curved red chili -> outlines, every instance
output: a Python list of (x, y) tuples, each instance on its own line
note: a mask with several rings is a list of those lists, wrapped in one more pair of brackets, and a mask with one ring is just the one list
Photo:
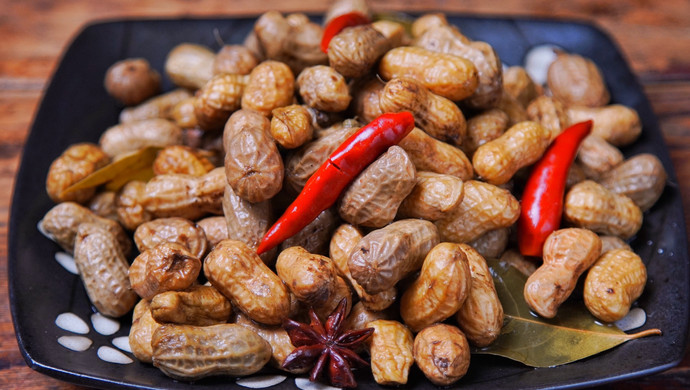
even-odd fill
[(320, 47), (321, 47), (322, 52), (327, 53), (329, 44), (332, 38), (345, 28), (353, 26), (371, 23), (370, 18), (361, 12), (353, 11), (338, 16), (329, 21), (324, 29)]
[(581, 142), (591, 131), (593, 121), (589, 120), (572, 125), (556, 137), (543, 156), (535, 165), (526, 184), (521, 201), (521, 213), (518, 223), (518, 244), (521, 254), (525, 256), (542, 256), (543, 245), (547, 237), (560, 226), (566, 182), (569, 170)]
[(396, 144), (406, 136), (414, 127), (414, 116), (409, 112), (383, 114), (359, 130), (340, 145), (309, 179), (300, 193), (279, 219), (268, 231), (257, 248), (257, 253), (261, 254), (271, 249), (298, 232), (312, 221), (324, 210), (332, 206), (346, 186), (367, 166), (391, 146)]

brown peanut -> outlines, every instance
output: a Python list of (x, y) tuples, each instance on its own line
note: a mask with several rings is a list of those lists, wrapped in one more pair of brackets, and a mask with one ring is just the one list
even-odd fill
[(346, 303), (345, 316), (349, 315), (353, 302), (352, 292), (348, 283), (340, 276), (336, 276), (335, 281), (335, 290), (331, 297), (325, 303), (313, 307), (314, 311), (322, 322), (325, 323), (330, 315), (334, 312), (339, 303), (344, 299)]
[(153, 319), (150, 308), (150, 302), (142, 298), (134, 308), (132, 319), (132, 323), (128, 337), (129, 344), (133, 354), (136, 358), (145, 363), (152, 363), (153, 351), (151, 343), (152, 338), (155, 331), (161, 324)]
[(295, 78), (289, 67), (285, 64), (278, 61), (269, 60), (263, 62), (255, 67), (249, 75), (249, 79), (241, 98), (241, 108), (257, 111), (267, 117), (271, 116), (271, 111), (276, 108), (289, 105), (293, 102), (293, 97), (295, 82)]
[(442, 240), (451, 242), (466, 243), (474, 240), (491, 230), (510, 226), (517, 221), (520, 211), (520, 203), (508, 190), (500, 188), (491, 184), (473, 180), (469, 180), (463, 183), (463, 200), (454, 210), (435, 222)]
[(160, 75), (156, 70), (151, 68), (149, 63), (146, 59), (140, 58), (129, 58), (117, 62), (107, 69), (104, 84), (105, 88), (109, 94), (119, 101), (126, 105), (135, 105), (156, 94), (160, 89)]
[(608, 103), (610, 96), (602, 75), (596, 64), (591, 60), (577, 54), (570, 54), (558, 50), (556, 59), (549, 65), (547, 76), (547, 83), (550, 91), (555, 98), (562, 101), (567, 106), (576, 106), (599, 107)]
[(533, 100), (526, 106), (526, 110), (529, 120), (539, 123), (550, 132), (550, 139), (553, 140), (564, 130), (569, 126), (569, 122), (565, 107), (560, 101), (548, 96), (539, 96)]
[(614, 104), (603, 107), (592, 108), (582, 107), (568, 107), (566, 111), (571, 123), (575, 123), (588, 120), (593, 120), (592, 134), (599, 136), (615, 146), (622, 146), (630, 144), (636, 140), (641, 133), (642, 125), (638, 114), (634, 109), (618, 104)]
[(182, 102), (193, 97), (187, 89), (179, 88), (154, 96), (135, 106), (125, 108), (120, 112), (119, 121), (123, 124), (152, 119), (173, 119), (173, 112), (175, 107)]
[(116, 197), (116, 193), (112, 191), (103, 191), (96, 194), (88, 203), (88, 208), (95, 214), (101, 217), (107, 218), (118, 222), (118, 216), (115, 201)]
[(489, 183), (497, 185), (506, 184), (518, 170), (534, 163), (541, 157), (551, 141), (550, 132), (537, 122), (526, 121), (517, 124), (508, 129), (503, 135), (479, 147), (474, 154), (472, 160), (475, 171)]
[(386, 84), (377, 77), (370, 76), (361, 78), (354, 81), (351, 90), (353, 98), (351, 105), (355, 114), (364, 122), (368, 123), (384, 113), (380, 105), (380, 99)]
[(463, 181), (453, 175), (447, 175), (424, 171), (418, 171), (416, 175), (416, 182), (414, 187), (410, 193), (405, 198), (398, 209), (397, 218), (420, 218), (432, 221), (442, 218), (444, 214), (452, 210), (459, 205), (462, 200), (463, 194)]
[(170, 120), (171, 120), (180, 127), (184, 129), (190, 129), (199, 127), (194, 106), (196, 99), (193, 95), (176, 103), (171, 110), (169, 116)]
[(153, 172), (157, 175), (173, 173), (185, 174), (197, 176), (201, 176), (207, 173), (216, 167), (205, 157), (203, 152), (191, 148), (187, 146), (179, 145), (174, 145), (163, 148), (158, 154), (153, 163)]
[(413, 113), (417, 126), (436, 139), (456, 145), (460, 145), (466, 134), (466, 122), (462, 113), (455, 103), (443, 97), (433, 93), (419, 82), (410, 78), (394, 78), (387, 82), (380, 97), (380, 108), (385, 112), (394, 112), (409, 111)]
[(578, 165), (582, 168), (587, 178), (595, 180), (621, 163), (624, 159), (622, 152), (616, 147), (612, 145), (597, 135), (588, 135), (582, 142), (578, 151), (577, 158)]
[(207, 239), (209, 247), (212, 248), (219, 242), (229, 238), (227, 222), (224, 216), (210, 216), (197, 221), (197, 225), (202, 229)]
[(458, 328), (445, 324), (435, 324), (424, 329), (415, 336), (413, 353), (415, 362), (429, 380), (437, 386), (448, 386), (460, 380), (467, 372), (470, 362), (470, 348), (466, 337)]
[(632, 304), (643, 292), (647, 278), (646, 268), (640, 257), (629, 249), (614, 249), (603, 254), (590, 269), (585, 280), (584, 289), (584, 297), (585, 305), (592, 314), (599, 319), (606, 322), (614, 322), (623, 318), (629, 311)]
[(290, 309), (290, 303), (289, 292), (279, 277), (265, 265), (253, 249), (240, 241), (230, 240), (223, 240), (207, 255), (204, 264), (204, 273), (213, 286), (230, 299), (234, 307), (238, 308), (252, 319), (265, 324), (274, 325), (279, 324), (288, 316)]
[(541, 89), (531, 78), (523, 66), (510, 66), (503, 73), (503, 87), (505, 91), (515, 99), (524, 107), (528, 107), (529, 103), (541, 94)]
[(631, 247), (624, 241), (620, 238), (616, 236), (604, 235), (599, 235), (602, 242), (602, 251), (601, 249), (602, 255), (608, 251), (615, 249), (626, 249), (632, 251)]
[(578, 277), (583, 273), (597, 260), (601, 252), (601, 241), (597, 235), (590, 230), (575, 228), (568, 228), (558, 230), (549, 235), (544, 245), (543, 263), (528, 279), (524, 288), (524, 297), (530, 308), (543, 317), (552, 318), (556, 315), (558, 308), (570, 295), (576, 286)]
[(226, 152), (225, 159), (225, 171), (228, 182), (237, 195), (253, 203), (261, 202), (269, 199), (279, 192), (282, 187), (284, 172), (283, 162), (279, 152), (270, 134), (270, 120), (253, 111), (243, 109), (234, 113), (226, 123), (223, 136), (223, 144)]
[(160, 218), (142, 224), (138, 226), (134, 233), (134, 241), (139, 251), (142, 252), (155, 247), (164, 242), (174, 242), (184, 246), (196, 257), (200, 259), (205, 255), (208, 246), (208, 242), (204, 232), (201, 228), (189, 220), (178, 217), (171, 217), (169, 218)]
[(129, 312), (137, 302), (138, 298), (131, 286), (127, 276), (128, 262), (115, 236), (100, 223), (81, 223), (78, 228), (74, 250), (74, 259), (81, 279), (91, 302), (101, 314), (113, 317), (119, 317)]
[(344, 29), (330, 40), (327, 52), (329, 65), (344, 77), (355, 78), (361, 77), (369, 73), (376, 63), (390, 48), (390, 44), (384, 35), (370, 25), (359, 25)]
[(484, 257), (476, 250), (466, 244), (457, 244), (467, 259), (471, 276), (471, 286), (466, 300), (455, 316), (460, 328), (472, 344), (479, 347), (489, 346), (499, 337), (503, 323), (503, 308), (496, 291), (491, 273)]
[(410, 327), (413, 332), (417, 332), (434, 323), (441, 322), (450, 317), (460, 309), (468, 296), (472, 282), (467, 257), (458, 244), (448, 243), (440, 243), (430, 250), (425, 259), (418, 278), (405, 290), (400, 302), (400, 314), (405, 324)]
[(194, 101), (194, 112), (197, 123), (203, 130), (217, 130), (223, 127), (232, 113), (241, 107), (241, 101), (244, 92), (250, 80), (250, 76), (235, 74), (222, 73), (214, 76), (205, 83), (203, 87), (199, 90)]
[(477, 70), (473, 63), (466, 59), (450, 54), (433, 52), (419, 47), (407, 46), (393, 49), (387, 52), (382, 58), (379, 64), (379, 72), (384, 79), (389, 80), (395, 78), (411, 78), (417, 81), (434, 93), (453, 101), (459, 101), (473, 95), (479, 83)]
[(260, 370), (269, 360), (271, 356), (271, 345), (255, 332), (240, 325), (234, 324), (221, 324), (202, 327), (187, 325), (178, 325), (166, 324), (157, 328), (152, 337), (153, 357), (153, 365), (158, 368), (166, 375), (178, 380), (189, 381), (200, 379), (207, 376), (222, 375), (243, 376), (252, 374)]
[(293, 149), (303, 145), (312, 139), (314, 131), (311, 121), (311, 116), (307, 108), (301, 105), (296, 104), (274, 109), (272, 113), (270, 132), (274, 140), (284, 148), (289, 149)]
[(266, 201), (257, 203), (252, 203), (238, 196), (229, 185), (226, 185), (222, 202), (223, 212), (225, 217), (227, 232), (227, 238), (240, 241), (246, 244), (252, 248), (256, 248), (269, 227), (272, 215), (270, 202)]
[(485, 258), (500, 258), (508, 245), (510, 237), (510, 228), (506, 227), (488, 231), (470, 242), (467, 243)]
[(478, 147), (501, 136), (508, 128), (509, 118), (507, 114), (500, 109), (494, 108), (485, 111), (471, 118), (467, 122), (467, 133), (462, 143), (461, 148), (466, 154), (471, 155), (475, 152)]
[(168, 54), (164, 66), (165, 72), (175, 85), (186, 88), (193, 89), (200, 89), (213, 75), (213, 69), (215, 58), (215, 53), (207, 47), (202, 45), (189, 43), (183, 43), (174, 47)]
[(134, 230), (143, 223), (151, 220), (154, 217), (147, 211), (142, 203), (146, 189), (146, 182), (136, 180), (132, 180), (123, 186), (116, 195), (115, 202), (116, 210), (120, 223), (128, 230)]
[(371, 232), (361, 239), (350, 253), (348, 261), (348, 267), (354, 279), (370, 294), (375, 294), (394, 287), (398, 281), (421, 268), (425, 257), (432, 248), (439, 243), (438, 231), (434, 225), (429, 221), (414, 219), (406, 219), (391, 223), (385, 227)]
[(401, 147), (394, 145), (384, 153), (360, 173), (342, 194), (338, 210), (340, 217), (351, 224), (372, 227), (382, 227), (393, 221), (401, 203), (414, 187), (416, 182), (416, 168), (406, 153)]
[(157, 118), (125, 123), (113, 126), (107, 129), (100, 137), (99, 143), (103, 151), (109, 156), (114, 157), (138, 150), (150, 146), (162, 147), (182, 144), (182, 129), (173, 123), (164, 119)]
[(404, 139), (400, 141), (399, 146), (403, 148), (412, 160), (415, 166), (418, 171), (428, 171), (443, 174), (453, 175), (463, 180), (470, 180), (474, 175), (473, 167), (470, 161), (462, 150), (444, 142), (435, 139), (418, 128), (414, 128)]
[(280, 253), (276, 262), (276, 270), (279, 277), (297, 299), (311, 306), (320, 306), (326, 303), (333, 295), (336, 288), (336, 280), (337, 272), (334, 264), (328, 257), (310, 253), (301, 247), (296, 246), (285, 249)]
[(405, 326), (399, 322), (390, 320), (376, 320), (368, 323), (367, 326), (376, 329), (368, 340), (369, 346), (369, 353), (371, 357), (371, 367), (372, 373), (376, 382), (381, 385), (403, 385), (407, 383), (410, 368), (414, 362), (413, 351), (414, 340), (412, 332)]
[(410, 44), (410, 37), (407, 33), (404, 24), (389, 20), (377, 20), (372, 23), (372, 27), (382, 34), (385, 37), (389, 44), (390, 48), (406, 45)]
[(216, 75), (224, 73), (244, 75), (248, 75), (254, 67), (258, 65), (259, 61), (255, 56), (250, 49), (243, 45), (234, 44), (234, 45), (229, 44), (223, 46), (215, 55), (213, 66), (213, 74)]
[(392, 317), (390, 311), (385, 310), (379, 311), (368, 309), (364, 306), (363, 302), (360, 301), (353, 305), (349, 315), (346, 320), (342, 329), (355, 330), (366, 328), (369, 322), (377, 320), (390, 320)]
[(526, 276), (530, 276), (537, 268), (535, 262), (526, 259), (520, 252), (516, 250), (511, 249), (506, 251), (501, 255), (500, 260), (501, 263), (506, 263), (513, 267), (519, 271)]
[(446, 26), (449, 24), (446, 17), (444, 13), (427, 13), (420, 16), (413, 21), (411, 28), (411, 33), (414, 38), (420, 37), (426, 31), (431, 28), (441, 26)]
[(632, 237), (641, 227), (643, 218), (641, 210), (631, 199), (624, 195), (615, 194), (596, 182), (590, 180), (586, 180), (575, 185), (567, 192), (564, 205), (564, 219), (575, 226), (589, 229), (599, 233), (618, 236), (624, 239)]
[(57, 158), (50, 165), (46, 179), (46, 190), (51, 200), (57, 203), (67, 201), (73, 201), (78, 203), (82, 203), (86, 202), (94, 196), (97, 188), (86, 188), (79, 190), (66, 193), (64, 190), (109, 163), (110, 159), (98, 145), (87, 143), (78, 143), (70, 146)]
[(157, 218), (174, 216), (194, 220), (209, 214), (222, 215), (222, 199), (226, 181), (224, 169), (220, 167), (214, 169), (202, 176), (196, 176), (180, 174), (172, 174), (158, 175), (146, 183), (142, 198), (140, 202), (148, 213)]
[(504, 91), (499, 102), (497, 107), (503, 111), (508, 115), (509, 119), (509, 126), (512, 126), (523, 121), (529, 120), (525, 107), (515, 98), (508, 93)]
[(229, 322), (227, 321), (232, 313), (232, 306), (228, 299), (212, 286), (194, 285), (182, 291), (169, 291), (158, 294), (152, 298), (150, 306), (152, 316), (158, 323), (170, 323), (203, 326)]
[(657, 157), (651, 154), (643, 153), (630, 158), (626, 160), (601, 176), (597, 182), (609, 190), (617, 194), (625, 195), (634, 201), (643, 212), (652, 207), (660, 197), (666, 184), (667, 175), (662, 163)]
[(302, 247), (310, 253), (325, 255), (328, 253), (328, 247), (332, 232), (340, 221), (335, 208), (328, 208), (322, 212), (311, 222), (294, 235), (282, 242), (280, 245), (281, 250), (294, 246)]
[(196, 280), (201, 269), (201, 260), (188, 251), (183, 245), (172, 242), (164, 242), (153, 248), (140, 253), (134, 260), (129, 269), (129, 280), (133, 289), (141, 297), (149, 300), (157, 294), (167, 291), (180, 290), (190, 287)]
[(329, 112), (335, 112), (344, 111), (348, 106), (352, 98), (349, 92), (345, 78), (332, 67), (323, 65), (319, 65), (306, 68), (299, 74), (296, 81), (299, 94), (307, 105), (316, 109)]

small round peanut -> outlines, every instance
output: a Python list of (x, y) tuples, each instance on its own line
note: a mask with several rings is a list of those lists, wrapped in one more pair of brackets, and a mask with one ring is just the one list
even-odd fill
[(563, 214), (566, 221), (576, 226), (589, 229), (599, 233), (619, 236), (625, 240), (631, 237), (641, 228), (643, 217), (641, 210), (631, 199), (624, 195), (615, 194), (596, 182), (587, 180), (577, 184), (570, 189), (566, 195)]
[(418, 278), (407, 288), (401, 298), (400, 305), (400, 314), (405, 324), (410, 327), (413, 332), (417, 332), (434, 323), (443, 321), (459, 311), (468, 296), (472, 281), (467, 257), (458, 244), (448, 243), (440, 243), (430, 250), (425, 259)]
[(213, 69), (215, 58), (215, 53), (207, 47), (202, 45), (190, 43), (182, 43), (174, 47), (168, 54), (165, 63), (165, 73), (168, 75), (175, 85), (185, 88), (194, 89), (200, 89), (213, 75)]
[(508, 129), (503, 135), (479, 147), (474, 154), (472, 160), (475, 171), (489, 183), (497, 185), (506, 184), (518, 170), (534, 163), (541, 157), (551, 141), (550, 132), (537, 122), (526, 121), (517, 124)]
[(224, 45), (215, 55), (213, 66), (213, 71), (214, 75), (225, 73), (245, 75), (248, 75), (251, 71), (259, 62), (250, 49), (243, 45), (238, 45)]
[(379, 72), (384, 79), (389, 80), (395, 78), (411, 78), (417, 81), (434, 93), (453, 101), (459, 101), (472, 95), (478, 86), (478, 72), (473, 63), (463, 58), (450, 54), (433, 52), (424, 48), (408, 46), (392, 49), (384, 55), (379, 64)]
[(398, 209), (397, 218), (420, 218), (432, 221), (440, 219), (448, 212), (456, 208), (462, 200), (463, 196), (463, 181), (453, 175), (447, 175), (424, 171), (418, 171), (416, 175), (416, 182), (414, 187), (410, 193), (403, 201)]
[(104, 85), (108, 93), (116, 99), (126, 105), (133, 105), (138, 104), (159, 92), (160, 88), (160, 75), (156, 70), (151, 68), (149, 63), (146, 59), (140, 58), (129, 58), (117, 62), (108, 69), (105, 76)]
[(327, 52), (329, 64), (333, 68), (344, 77), (355, 78), (361, 77), (369, 73), (376, 63), (386, 52), (390, 48), (390, 44), (386, 37), (370, 25), (360, 25), (346, 28), (332, 38), (329, 43)]
[(295, 78), (290, 68), (284, 63), (271, 60), (263, 62), (255, 67), (249, 75), (249, 80), (242, 95), (241, 102), (242, 109), (249, 109), (257, 111), (267, 117), (271, 116), (271, 111), (276, 108), (292, 104), (294, 91)]
[(133, 289), (141, 297), (149, 300), (157, 294), (167, 291), (180, 290), (187, 288), (195, 282), (201, 269), (201, 261), (180, 244), (172, 242), (164, 242), (153, 248), (140, 253), (134, 260), (129, 269), (129, 280)]
[(299, 75), (296, 81), (299, 94), (307, 105), (316, 109), (329, 112), (335, 112), (344, 111), (348, 106), (352, 98), (349, 92), (345, 78), (332, 67), (321, 65), (305, 68)]
[(235, 74), (222, 73), (214, 76), (205, 83), (203, 87), (199, 90), (194, 101), (194, 112), (198, 125), (205, 130), (217, 130), (223, 127), (232, 113), (241, 107), (241, 99), (250, 79), (250, 76)]
[(424, 329), (415, 336), (413, 353), (415, 362), (429, 380), (437, 386), (448, 386), (458, 381), (467, 373), (470, 362), (470, 348), (466, 337), (459, 329), (453, 326), (444, 324), (435, 324)]
[(576, 161), (587, 177), (593, 180), (597, 179), (621, 163), (624, 159), (622, 152), (616, 147), (597, 135), (588, 135), (582, 142), (578, 151)]
[(567, 106), (576, 106), (599, 107), (608, 103), (610, 96), (602, 75), (596, 64), (591, 60), (577, 54), (571, 54), (559, 51), (556, 59), (549, 65), (547, 76), (547, 82), (549, 89), (555, 98), (562, 101)]
[(408, 382), (409, 371), (414, 361), (413, 351), (414, 343), (413, 333), (404, 325), (397, 321), (389, 320), (375, 320), (368, 323), (366, 326), (376, 329), (368, 340), (369, 348), (369, 353), (371, 357), (371, 367), (372, 373), (376, 382), (381, 385), (404, 385)]
[(296, 104), (274, 109), (272, 113), (270, 132), (274, 140), (284, 148), (289, 149), (293, 149), (303, 145), (312, 139), (314, 131), (311, 121), (311, 116), (307, 108), (301, 105)]
[(180, 145), (174, 145), (163, 148), (157, 155), (153, 163), (153, 171), (156, 175), (176, 173), (197, 176), (202, 176), (216, 167), (204, 156), (202, 152), (186, 146)]
[(197, 225), (203, 230), (206, 237), (208, 241), (209, 247), (212, 248), (219, 242), (225, 239), (229, 239), (227, 223), (224, 216), (210, 216), (197, 221)]
[(119, 222), (127, 229), (133, 231), (140, 225), (145, 222), (149, 221), (154, 218), (145, 208), (142, 202), (146, 189), (146, 182), (136, 180), (132, 180), (123, 186), (116, 195), (115, 204)]
[(279, 58), (283, 55), (285, 43), (290, 31), (290, 25), (280, 12), (273, 10), (264, 13), (257, 19), (254, 25), (253, 32), (261, 52), (269, 59), (274, 59)]
[(204, 273), (213, 286), (230, 299), (234, 307), (238, 308), (254, 320), (265, 324), (274, 325), (280, 324), (288, 315), (290, 311), (290, 295), (286, 287), (281, 280), (271, 269), (267, 267), (253, 249), (242, 242), (228, 239), (220, 242), (215, 247), (207, 256), (204, 262)]
[(184, 246), (196, 257), (200, 259), (206, 254), (208, 243), (205, 234), (202, 229), (191, 221), (184, 218), (176, 217), (160, 218), (142, 224), (138, 226), (134, 233), (134, 241), (139, 251), (142, 252), (155, 247), (164, 242), (174, 242)]
[(125, 108), (120, 112), (119, 119), (120, 123), (124, 124), (156, 118), (173, 120), (173, 111), (177, 105), (186, 100), (192, 98), (192, 94), (187, 89), (179, 88), (171, 91), (154, 96), (135, 106)]
[(276, 271), (279, 277), (297, 299), (311, 306), (320, 306), (328, 302), (335, 292), (337, 271), (332, 261), (328, 257), (310, 253), (301, 247), (296, 246), (285, 249), (280, 253), (276, 262)]
[(661, 162), (656, 156), (647, 153), (643, 153), (630, 158), (620, 164), (600, 177), (598, 182), (606, 188), (615, 193), (625, 195), (631, 199), (639, 206), (642, 211), (645, 211), (652, 207), (660, 197), (666, 184), (667, 174)]
[(601, 241), (597, 235), (590, 230), (577, 228), (568, 228), (558, 230), (549, 235), (544, 245), (543, 263), (528, 279), (524, 288), (524, 298), (530, 308), (543, 317), (552, 318), (556, 315), (558, 308), (570, 295), (576, 286), (579, 276), (583, 273), (597, 260), (601, 252)]
[(230, 301), (219, 292), (213, 286), (194, 285), (182, 291), (169, 291), (157, 294), (151, 299), (150, 309), (153, 319), (160, 323), (171, 323), (202, 326), (205, 326), (222, 323), (226, 323), (232, 313), (232, 307)]
[(199, 126), (195, 112), (194, 105), (196, 97), (192, 96), (182, 100), (174, 105), (170, 112), (169, 118), (180, 127), (184, 129), (189, 129), (196, 128)]
[(56, 159), (50, 165), (46, 179), (46, 190), (49, 196), (54, 202), (58, 203), (66, 201), (73, 201), (79, 203), (85, 203), (94, 196), (97, 188), (85, 188), (80, 190), (69, 192), (64, 192), (67, 188), (106, 165), (110, 162), (110, 159), (98, 145), (87, 143), (79, 143), (70, 146)]
[(405, 150), (412, 160), (415, 166), (418, 171), (428, 171), (443, 174), (453, 175), (464, 181), (473, 178), (474, 172), (471, 162), (462, 150), (444, 142), (437, 140), (418, 128), (414, 128), (404, 139), (400, 141), (399, 146)]
[(509, 118), (507, 114), (500, 109), (494, 108), (482, 112), (467, 120), (467, 133), (462, 142), (461, 148), (466, 154), (471, 155), (475, 152), (478, 147), (501, 136), (508, 128)]
[(623, 318), (629, 311), (632, 304), (643, 292), (647, 278), (646, 268), (640, 257), (629, 249), (614, 249), (603, 254), (590, 269), (585, 280), (584, 289), (584, 297), (585, 305), (592, 314), (599, 319), (606, 322), (614, 322)]
[(152, 316), (150, 308), (150, 302), (145, 299), (141, 299), (134, 308), (131, 325), (128, 337), (130, 347), (135, 357), (142, 362), (147, 363), (152, 363), (153, 351), (151, 343), (152, 338), (155, 331), (161, 324), (156, 321)]
[(109, 128), (100, 136), (99, 143), (103, 151), (109, 156), (113, 157), (138, 150), (150, 146), (163, 147), (173, 145), (178, 145), (182, 144), (182, 129), (173, 123), (164, 119), (157, 118), (116, 125)]
[(615, 146), (624, 146), (630, 144), (636, 140), (641, 133), (642, 127), (641, 121), (639, 115), (634, 109), (618, 104), (614, 104), (603, 107), (592, 108), (584, 107), (567, 107), (567, 114), (571, 123), (576, 123), (588, 120), (593, 120), (592, 134), (599, 136)]

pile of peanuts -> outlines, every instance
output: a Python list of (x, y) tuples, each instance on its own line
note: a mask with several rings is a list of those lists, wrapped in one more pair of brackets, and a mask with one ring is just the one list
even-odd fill
[[(415, 363), (433, 384), (445, 386), (462, 379), (470, 364), (470, 345), (489, 346), (500, 334), (504, 315), (485, 258), (501, 258), (528, 275), (524, 298), (535, 312), (550, 319), (573, 291), (579, 277), (587, 272), (583, 300), (594, 316), (607, 323), (624, 317), (646, 283), (645, 265), (626, 243), (641, 227), (644, 212), (661, 196), (667, 176), (659, 159), (646, 153), (625, 159), (619, 148), (634, 142), (642, 128), (635, 110), (609, 102), (609, 92), (595, 63), (578, 55), (560, 51), (549, 69), (546, 85), (537, 85), (520, 65), (505, 68), (491, 45), (467, 38), (441, 14), (422, 15), (408, 32), (401, 23), (382, 20), (345, 29), (331, 40), (327, 54), (319, 49), (323, 28), (300, 13), (284, 15), (272, 10), (259, 17), (243, 44), (225, 45), (218, 51), (184, 42), (168, 53), (164, 74), (179, 88), (160, 94), (160, 74), (143, 59), (126, 59), (111, 66), (105, 77), (105, 89), (124, 106), (118, 124), (104, 131), (98, 144), (82, 143), (71, 146), (50, 166), (45, 187), (56, 204), (43, 218), (41, 228), (73, 256), (91, 302), (105, 316), (120, 317), (134, 310), (129, 340), (134, 356), (176, 379), (194, 380), (211, 375), (249, 376), (268, 364), (278, 368), (294, 347), (280, 323), (287, 317), (304, 321), (308, 307), (324, 320), (344, 297), (347, 301), (346, 329), (375, 328), (366, 348), (377, 384), (404, 385)], [(417, 128), (366, 168), (344, 192), (339, 201), (280, 247), (259, 256), (255, 249), (269, 227), (336, 147), (366, 123), (386, 112), (412, 111)], [(593, 133), (584, 140), (569, 175), (563, 215), (565, 228), (554, 232), (545, 243), (543, 259), (526, 259), (515, 250), (514, 233), (521, 205), (513, 190), (558, 134), (569, 125), (593, 118)], [(115, 192), (90, 188), (64, 194), (66, 188), (121, 156), (148, 146), (160, 147), (151, 181), (132, 180)], [(323, 22), (353, 9), (371, 15), (363, 2), (337, 1)]]

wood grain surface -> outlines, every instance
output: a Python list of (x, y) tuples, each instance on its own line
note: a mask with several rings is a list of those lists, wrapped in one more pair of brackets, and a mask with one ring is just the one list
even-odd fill
[[(9, 213), (13, 183), (21, 155), (23, 144), (45, 87), (64, 49), (85, 24), (99, 20), (135, 17), (164, 17), (257, 15), (267, 10), (321, 12), (327, 8), (328, 2), (297, 0), (240, 1), (236, 0), (139, 0), (131, 2), (108, 0), (89, 1), (85, 0), (24, 0), (20, 1), (0, 0), (0, 120), (0, 389), (76, 389), (80, 388), (34, 372), (26, 365), (17, 347), (9, 307), (7, 288), (7, 245)], [(462, 0), (423, 0), (370, 0), (371, 7), (378, 11), (437, 11), (486, 15), (543, 17), (563, 19), (579, 19), (594, 22), (613, 37), (641, 82), (657, 116), (671, 155), (681, 191), (685, 210), (690, 211), (690, 0), (619, 0), (615, 1), (585, 0), (552, 1), (548, 0)], [(607, 386), (614, 389), (673, 389), (690, 388), (690, 353), (679, 366), (652, 376)], [(690, 213), (686, 211), (685, 220), (690, 223)]]

